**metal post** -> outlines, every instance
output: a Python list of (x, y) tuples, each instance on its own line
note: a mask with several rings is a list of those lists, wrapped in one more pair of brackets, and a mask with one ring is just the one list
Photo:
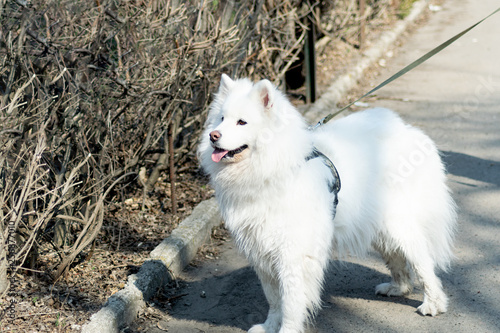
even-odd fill
[(315, 52), (315, 39), (316, 41), (315, 27), (313, 21), (311, 17), (307, 17), (306, 20), (308, 31), (306, 37), (304, 48), (304, 59), (306, 71), (306, 102), (309, 104), (315, 102), (316, 98), (316, 75)]

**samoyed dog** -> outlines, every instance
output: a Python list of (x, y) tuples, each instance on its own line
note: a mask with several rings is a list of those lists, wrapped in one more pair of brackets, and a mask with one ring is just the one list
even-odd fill
[(375, 293), (388, 296), (398, 296), (410, 293), (416, 276), (424, 288), (423, 303), (417, 308), (421, 314), (434, 316), (447, 310), (447, 298), (435, 270), (447, 268), (452, 257), (452, 241), (456, 218), (455, 206), (447, 186), (444, 167), (434, 142), (420, 130), (405, 123), (392, 111), (379, 108), (358, 112), (310, 131), (304, 119), (285, 97), (267, 79), (254, 84), (247, 79), (234, 80), (223, 74), (220, 86), (210, 109), (198, 152), (203, 169), (210, 175), (223, 218), (238, 247), (247, 258), (259, 277), (269, 306), (268, 317), (264, 323), (253, 326), (248, 332), (303, 332), (306, 323), (321, 306), (321, 292), (326, 268), (333, 251), (340, 255), (363, 255), (372, 247), (381, 253), (391, 273), (392, 281), (376, 286)]

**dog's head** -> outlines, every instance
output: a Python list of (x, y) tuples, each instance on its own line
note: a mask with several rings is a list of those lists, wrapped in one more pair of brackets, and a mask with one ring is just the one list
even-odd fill
[(233, 80), (223, 73), (218, 92), (209, 112), (203, 140), (205, 145), (204, 149), (209, 149), (208, 144), (212, 149), (211, 160), (216, 163), (236, 163), (248, 158), (251, 152), (256, 150), (268, 134), (266, 130), (271, 122), (273, 115), (271, 111), (277, 91), (270, 81), (262, 80), (254, 85), (248, 79)]

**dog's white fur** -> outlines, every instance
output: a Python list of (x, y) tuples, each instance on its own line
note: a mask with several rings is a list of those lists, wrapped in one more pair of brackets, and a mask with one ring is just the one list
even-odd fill
[[(447, 268), (452, 257), (451, 244), (456, 217), (454, 204), (446, 184), (444, 168), (435, 145), (422, 131), (406, 124), (392, 111), (379, 108), (356, 113), (310, 131), (301, 116), (285, 97), (266, 79), (254, 84), (247, 79), (233, 80), (223, 74), (219, 90), (211, 106), (199, 149), (202, 167), (210, 175), (223, 218), (238, 245), (258, 274), (270, 307), (266, 323), (253, 326), (248, 332), (302, 332), (306, 321), (319, 309), (325, 269), (334, 248), (341, 256), (348, 253), (362, 255), (372, 246), (382, 254), (392, 275), (392, 282), (377, 285), (376, 293), (389, 296), (411, 293), (413, 272), (424, 286), (424, 302), (417, 308), (420, 313), (433, 316), (447, 309), (447, 299), (435, 270)], [(314, 146), (327, 155), (337, 168), (342, 183), (336, 213), (333, 204), (335, 198), (327, 186), (333, 179), (332, 173), (320, 157), (306, 161)], [(233, 151), (241, 147), (246, 148), (216, 162), (212, 157), (213, 149)], [(214, 133), (218, 135), (212, 142), (209, 137)]]

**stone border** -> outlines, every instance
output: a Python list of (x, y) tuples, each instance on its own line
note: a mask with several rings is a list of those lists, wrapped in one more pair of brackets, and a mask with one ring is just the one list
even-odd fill
[(213, 227), (220, 225), (221, 219), (218, 206), (214, 197), (197, 205), (190, 216), (181, 222), (177, 228), (150, 253), (150, 259), (143, 264), (137, 274), (129, 275), (126, 287), (111, 296), (100, 311), (92, 315), (89, 322), (82, 327), (82, 333), (118, 333), (120, 329), (132, 322), (148, 300), (156, 293), (158, 289), (169, 282), (184, 269), (195, 256), (199, 247), (209, 239)]
[[(209, 239), (213, 227), (222, 223), (216, 200), (212, 198), (197, 205), (190, 216), (185, 219), (176, 229), (151, 252), (150, 259), (145, 262), (137, 274), (129, 275), (126, 287), (110, 297), (101, 310), (90, 317), (90, 321), (82, 327), (82, 333), (118, 333), (120, 329), (132, 322), (148, 300), (156, 293), (159, 288), (169, 282), (184, 269), (194, 257), (199, 247)], [(326, 110), (333, 110), (345, 94), (356, 85), (366, 70), (381, 58), (408, 27), (412, 23), (418, 18), (427, 6), (427, 1), (421, 0), (414, 3), (412, 10), (408, 16), (397, 24), (394, 29), (383, 34), (378, 43), (364, 52), (364, 57), (344, 74), (336, 79), (318, 101), (309, 108), (305, 115), (308, 120), (318, 121)]]

